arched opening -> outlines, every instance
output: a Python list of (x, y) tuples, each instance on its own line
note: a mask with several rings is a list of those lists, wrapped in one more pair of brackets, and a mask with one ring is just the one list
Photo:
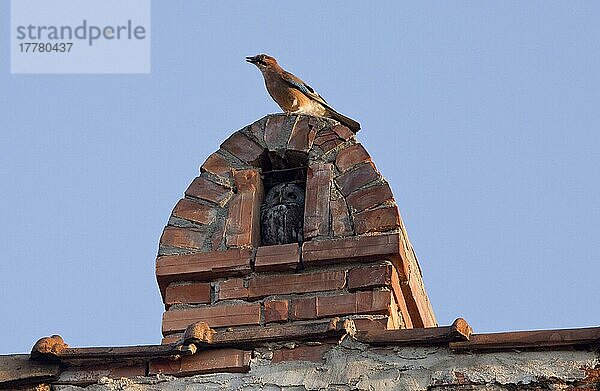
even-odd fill
[(301, 152), (288, 151), (284, 154), (270, 152), (264, 160), (262, 171), (264, 192), (265, 196), (261, 208), (261, 239), (262, 245), (276, 245), (303, 242), (303, 235), (305, 196), (308, 154)]

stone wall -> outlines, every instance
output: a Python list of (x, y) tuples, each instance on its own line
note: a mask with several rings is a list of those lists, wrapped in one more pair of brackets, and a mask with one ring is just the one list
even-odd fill
[(182, 390), (258, 390), (278, 391), (333, 390), (339, 391), (362, 390), (549, 390), (597, 390), (600, 386), (600, 359), (597, 351), (568, 349), (563, 350), (454, 353), (445, 346), (403, 347), (391, 346), (373, 347), (347, 338), (329, 350), (313, 346), (312, 353), (304, 352), (305, 358), (313, 361), (296, 361), (300, 356), (291, 354), (296, 348), (278, 354), (276, 348), (255, 349), (252, 358), (248, 357), (250, 369), (248, 373), (236, 373), (201, 375), (179, 378), (162, 375), (115, 380), (103, 379), (97, 384), (87, 387), (53, 385), (52, 389), (58, 391), (92, 390), (97, 391), (129, 390), (133, 391)]

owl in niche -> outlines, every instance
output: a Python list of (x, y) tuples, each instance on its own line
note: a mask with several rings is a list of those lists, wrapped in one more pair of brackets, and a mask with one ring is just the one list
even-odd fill
[(301, 243), (303, 240), (303, 231), (304, 209), (305, 191), (303, 187), (293, 183), (281, 183), (276, 185), (269, 190), (261, 207), (261, 233), (263, 245), (270, 245), (294, 243)]

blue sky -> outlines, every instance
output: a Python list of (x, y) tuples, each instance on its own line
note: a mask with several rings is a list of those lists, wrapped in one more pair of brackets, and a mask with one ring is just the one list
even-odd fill
[(258, 71), (243, 58), (264, 51), (278, 58), (282, 65), (315, 87), (337, 110), (362, 122), (359, 138), (391, 185), (423, 269), (426, 287), (440, 324), (448, 324), (461, 315), (479, 332), (587, 326), (600, 324), (599, 289), (600, 151), (600, 3), (539, 1), (471, 2), (403, 2), (305, 1), (289, 5), (279, 2), (248, 2), (152, 1), (152, 72), (148, 75), (10, 75), (8, 0), (0, 5), (1, 44), (0, 69), (0, 179), (2, 186), (0, 241), (0, 320), (0, 353), (27, 352), (39, 337), (59, 332), (72, 346), (143, 344), (159, 343), (162, 305), (153, 272), (158, 240), (172, 208), (205, 159), (232, 132), (279, 108), (269, 99)]

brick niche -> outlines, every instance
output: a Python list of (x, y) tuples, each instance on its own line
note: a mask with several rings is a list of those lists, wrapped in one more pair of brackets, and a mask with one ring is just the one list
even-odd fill
[[(217, 330), (309, 323), (335, 318), (352, 318), (359, 330), (434, 327), (437, 323), (423, 285), (419, 266), (388, 183), (377, 170), (368, 153), (349, 129), (332, 120), (311, 117), (279, 114), (267, 116), (231, 135), (201, 166), (199, 176), (192, 180), (183, 197), (175, 206), (161, 237), (156, 265), (156, 276), (165, 307), (162, 325), (163, 343), (175, 342), (189, 324), (202, 321)], [(264, 197), (263, 174), (273, 168), (273, 161), (289, 161), (306, 173), (303, 244), (261, 246), (260, 209)]]

